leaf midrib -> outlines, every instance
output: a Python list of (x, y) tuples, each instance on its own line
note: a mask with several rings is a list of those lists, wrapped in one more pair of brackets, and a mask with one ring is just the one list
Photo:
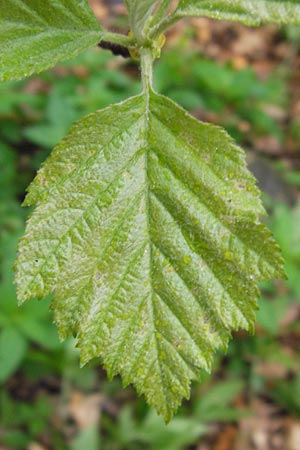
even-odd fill
[[(149, 146), (150, 139), (149, 135), (150, 129), (150, 117), (153, 113), (150, 104), (150, 92), (145, 94), (144, 126), (145, 132), (144, 146), (146, 150), (145, 153), (145, 176), (146, 180), (145, 187), (145, 202), (147, 214), (146, 218), (149, 244), (149, 273), (151, 292), (150, 307), (151, 305), (151, 315), (153, 339), (155, 343), (156, 359), (156, 364), (160, 374), (161, 384), (161, 390), (164, 400), (164, 406), (167, 411), (169, 408), (169, 404), (167, 388), (168, 388), (167, 384), (164, 380), (164, 372), (160, 358), (160, 353), (158, 341), (156, 335), (157, 331), (161, 335), (168, 345), (170, 345), (178, 356), (195, 377), (198, 375), (190, 361), (186, 360), (185, 358), (165, 335), (163, 330), (157, 329), (155, 322), (155, 316), (154, 299), (156, 294), (169, 310), (170, 306), (165, 303), (157, 292), (154, 285), (153, 276), (154, 259), (153, 252), (154, 248), (160, 251), (160, 250), (152, 240), (151, 235), (152, 235), (150, 219), (151, 213), (151, 195), (155, 195), (150, 186), (150, 181), (149, 167), (150, 163), (149, 158), (152, 152), (156, 152)], [(198, 349), (199, 346), (190, 333), (173, 310), (172, 313), (179, 323), (183, 330), (187, 332), (189, 337)], [(208, 369), (209, 360), (206, 360)], [(165, 365), (171, 370), (167, 364)]]
[[(150, 190), (149, 161), (150, 150), (149, 145), (149, 135), (150, 129), (149, 125), (150, 119), (150, 89), (148, 86), (148, 92), (144, 92), (145, 105), (144, 116), (144, 123), (145, 133), (144, 146), (146, 150), (144, 158), (145, 160), (145, 175), (146, 183), (145, 196), (146, 216), (149, 245), (149, 273), (151, 292), (151, 298), (150, 302), (151, 310), (151, 317), (153, 334), (153, 338), (155, 343), (156, 359), (156, 364), (158, 368), (161, 380), (164, 379), (163, 372), (159, 355), (159, 349), (156, 334), (154, 300), (155, 291), (153, 281), (153, 268), (154, 264), (153, 251), (153, 246), (151, 238), (151, 231), (150, 216), (151, 212), (150, 201), (151, 203), (150, 196), (151, 188)], [(168, 401), (165, 383), (162, 381), (161, 386), (161, 391), (163, 396), (165, 408), (168, 409)]]

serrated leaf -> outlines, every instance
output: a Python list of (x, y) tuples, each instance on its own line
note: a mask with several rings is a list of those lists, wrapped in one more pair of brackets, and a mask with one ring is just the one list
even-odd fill
[(136, 37), (137, 41), (144, 39), (144, 28), (152, 13), (156, 4), (157, 4), (157, 0), (125, 0), (126, 5), (128, 10), (130, 27)]
[(91, 10), (87, 0), (0, 0), (0, 80), (19, 79), (52, 67), (59, 62), (73, 57), (90, 46), (95, 45), (101, 40), (102, 30)]
[(191, 16), (203, 16), (223, 20), (238, 21), (247, 25), (257, 26), (263, 23), (289, 24), (287, 23), (300, 24), (300, 5), (299, 0), (210, 0), (180, 0), (178, 6), (176, 15), (180, 17)]
[(189, 397), (190, 379), (200, 377), (202, 370), (210, 370), (214, 352), (220, 348), (225, 350), (232, 330), (240, 327), (252, 330), (255, 316), (258, 281), (283, 276), (282, 259), (279, 249), (267, 228), (259, 222), (258, 215), (264, 212), (253, 177), (246, 169), (243, 153), (221, 128), (197, 121), (171, 101), (151, 92), (149, 104), (144, 94), (88, 116), (77, 123), (66, 138), (54, 150), (30, 187), (25, 204), (38, 206), (27, 224), (26, 233), (20, 244), (16, 278), (19, 299), (23, 301), (35, 296), (42, 297), (54, 291), (53, 309), (61, 337), (65, 337), (72, 332), (77, 335), (82, 364), (100, 355), (110, 377), (121, 372), (125, 386), (131, 382), (168, 421), (184, 397)]

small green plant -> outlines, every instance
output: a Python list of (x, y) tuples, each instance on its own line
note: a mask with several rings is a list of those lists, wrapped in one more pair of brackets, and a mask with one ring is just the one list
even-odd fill
[(17, 79), (45, 70), (93, 45), (125, 49), (140, 62), (143, 89), (140, 95), (91, 114), (77, 122), (43, 165), (30, 187), (24, 205), (35, 207), (19, 245), (16, 267), (16, 284), (20, 303), (32, 297), (43, 298), (54, 291), (52, 306), (61, 339), (73, 333), (81, 351), (81, 364), (99, 356), (110, 377), (120, 372), (125, 386), (131, 382), (168, 422), (184, 397), (189, 397), (191, 379), (199, 379), (203, 370), (210, 371), (214, 352), (219, 349), (226, 350), (232, 329), (253, 330), (258, 293), (257, 282), (285, 275), (281, 253), (270, 232), (258, 219), (264, 211), (254, 177), (247, 170), (243, 153), (222, 128), (198, 121), (170, 100), (154, 91), (152, 79), (153, 63), (160, 55), (166, 29), (181, 18), (195, 16), (234, 20), (250, 25), (266, 22), (300, 24), (300, 3), (294, 0), (221, 1), (179, 0), (175, 6), (171, 0), (125, 0), (129, 15), (130, 33), (126, 36), (105, 31), (98, 23), (85, 0), (0, 0), (0, 76), (2, 80)]

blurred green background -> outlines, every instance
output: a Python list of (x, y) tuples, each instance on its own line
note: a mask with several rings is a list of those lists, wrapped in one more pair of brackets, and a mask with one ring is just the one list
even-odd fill
[[(170, 32), (170, 42), (155, 70), (155, 85), (158, 91), (171, 97), (199, 118), (223, 125), (248, 152), (249, 163), (264, 191), (264, 202), (269, 213), (267, 221), (284, 253), (289, 280), (263, 284), (255, 336), (237, 332), (226, 356), (217, 355), (212, 376), (203, 375), (203, 383), (193, 383), (191, 400), (185, 403), (168, 427), (130, 388), (123, 390), (119, 378), (108, 382), (97, 361), (79, 370), (78, 355), (72, 339), (60, 344), (49, 310), (50, 298), (39, 302), (34, 300), (17, 308), (12, 266), (15, 258), (17, 240), (23, 231), (28, 210), (21, 207), (26, 187), (55, 144), (67, 133), (72, 123), (87, 113), (124, 99), (139, 92), (138, 69), (134, 63), (117, 58), (104, 51), (92, 50), (50, 71), (24, 81), (0, 84), (0, 449), (57, 450), (184, 450), (300, 450), (300, 264), (300, 88), (299, 84), (300, 52), (300, 31), (294, 27), (279, 30), (271, 27), (261, 30), (264, 45), (258, 58), (259, 43), (253, 40), (255, 54), (232, 51), (232, 42), (243, 48), (246, 29), (225, 24), (214, 27), (211, 21), (203, 21), (194, 28), (187, 23)], [(122, 27), (124, 18), (117, 23)]]

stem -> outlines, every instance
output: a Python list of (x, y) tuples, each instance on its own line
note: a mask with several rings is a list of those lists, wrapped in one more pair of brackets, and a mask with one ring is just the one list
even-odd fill
[(152, 50), (148, 48), (143, 48), (140, 53), (141, 71), (142, 82), (143, 90), (147, 97), (148, 99), (150, 91), (153, 90), (153, 57)]
[(117, 33), (108, 32), (104, 32), (102, 38), (102, 40), (115, 44), (128, 48), (134, 46), (134, 40), (131, 38), (125, 35)]

